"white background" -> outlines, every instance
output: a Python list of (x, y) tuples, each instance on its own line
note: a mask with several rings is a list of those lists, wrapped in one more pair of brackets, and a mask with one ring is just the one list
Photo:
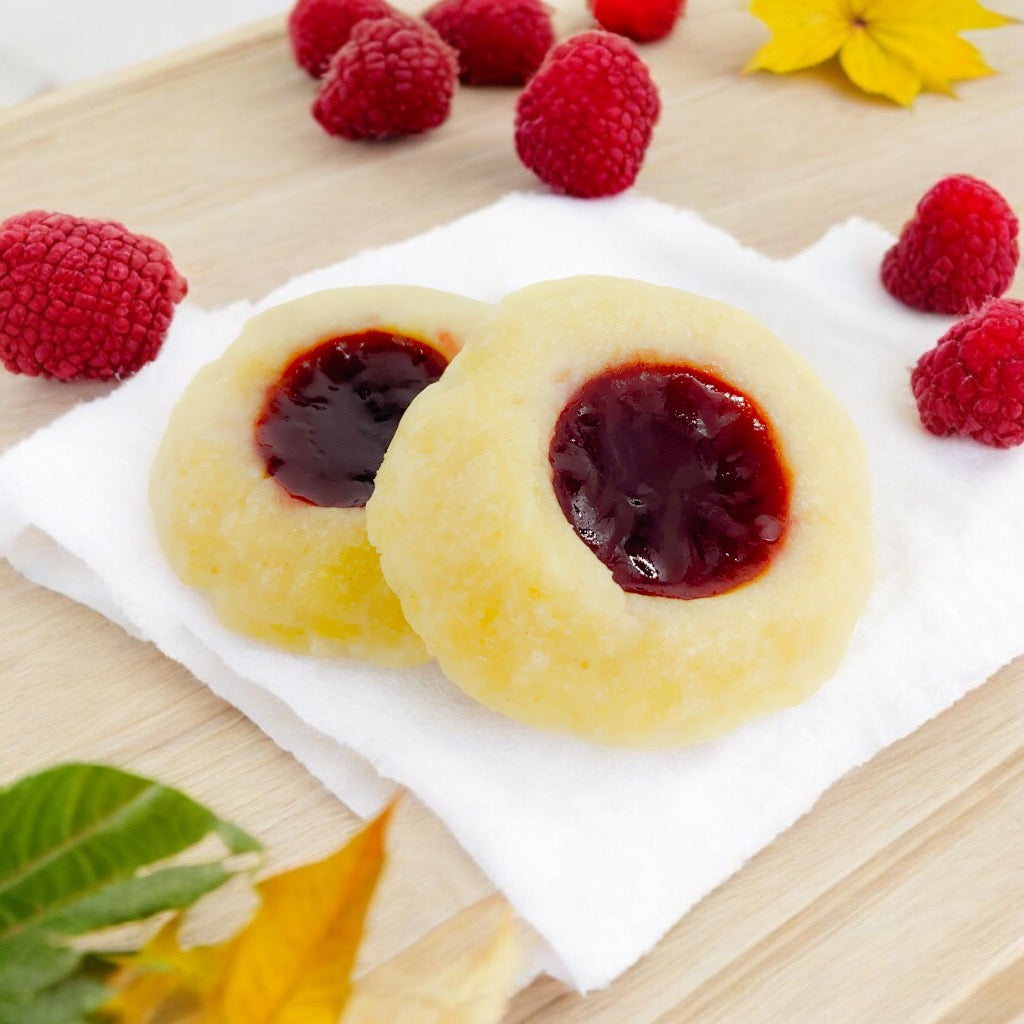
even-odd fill
[(0, 105), (10, 105), (46, 89), (95, 76), (107, 70), (172, 51), (246, 23), (290, 10), (291, 0), (0, 0)]
[[(0, 107), (13, 104), (49, 89), (84, 79), (204, 40), (252, 21), (289, 12), (295, 0), (0, 0)], [(432, 0), (393, 0), (396, 6), (415, 13), (425, 9)], [(551, 8), (585, 8), (584, 0), (547, 0)]]

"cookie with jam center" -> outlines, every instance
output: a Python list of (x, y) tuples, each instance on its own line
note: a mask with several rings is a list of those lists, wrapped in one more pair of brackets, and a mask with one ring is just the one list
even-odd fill
[(408, 285), (329, 289), (277, 306), (251, 319), (224, 354), (197, 373), (173, 411), (152, 468), (149, 491), (158, 537), (171, 566), (183, 581), (206, 592), (219, 619), (236, 631), (297, 652), (358, 657), (391, 667), (420, 663), (429, 657), (383, 577), (365, 528), (365, 506), (393, 432), (413, 399), (440, 377), (487, 305), (449, 293)]
[(707, 740), (808, 697), (836, 670), (871, 586), (874, 559), (865, 447), (851, 419), (809, 365), (748, 313), (674, 289), (609, 277), (580, 277), (534, 285), (509, 296), (481, 323), (470, 344), (403, 418), (381, 466), (367, 510), (368, 533), (407, 618), (451, 680), (481, 703), (521, 722), (608, 744), (662, 748)]

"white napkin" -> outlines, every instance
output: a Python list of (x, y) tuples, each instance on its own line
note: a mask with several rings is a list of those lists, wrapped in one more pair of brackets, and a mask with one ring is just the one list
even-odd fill
[(266, 298), (259, 308), (320, 288), (365, 283), (416, 283), (492, 300), (531, 281), (580, 273), (618, 274), (681, 287), (749, 308), (815, 365), (856, 419), (870, 450), (881, 573), (841, 670), (810, 701), (698, 748), (650, 754), (608, 749), (516, 725), (472, 703), (432, 666), (401, 672), (290, 655), (230, 634), (213, 619), (202, 596), (182, 586), (166, 567), (154, 538), (145, 495), (149, 463), (171, 404), (194, 371), (228, 344), (252, 309), (242, 304), (211, 313), (183, 306), (159, 360), (105, 398), (73, 410), (0, 458), (0, 550), (25, 576), (92, 606), (158, 646), (250, 717), (358, 813), (380, 806), (395, 781), (415, 792), (442, 820), (551, 949), (555, 973), (583, 991), (605, 985), (648, 950), (689, 908), (807, 810), (833, 781), (944, 709), (1024, 648), (1024, 593), (1015, 572), (1024, 557), (1024, 532), (1016, 526), (1024, 479), (1024, 451), (992, 451), (967, 441), (934, 439), (919, 427), (908, 383), (908, 369), (951, 321), (910, 312), (889, 298), (877, 281), (879, 260), (892, 238), (861, 220), (842, 224), (793, 261), (770, 261), (689, 213), (634, 194), (597, 202), (513, 194), (448, 226), (304, 276)]

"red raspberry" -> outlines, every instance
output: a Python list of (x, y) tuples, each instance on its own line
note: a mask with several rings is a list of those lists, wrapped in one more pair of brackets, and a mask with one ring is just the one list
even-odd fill
[(457, 80), (458, 68), (456, 54), (428, 24), (402, 15), (393, 17), (364, 21), (356, 25), (348, 41), (333, 57), (313, 109), (314, 116), (328, 133), (351, 139), (373, 138), (377, 139), (426, 131), (447, 120)]
[(1024, 443), (1024, 302), (1010, 299), (993, 299), (955, 324), (938, 342), (935, 347), (922, 355), (911, 375), (911, 383), (922, 423), (932, 434), (967, 436), (985, 444), (1006, 448)]
[(377, 18), (395, 14), (394, 8), (384, 0), (298, 0), (288, 19), (289, 36), (296, 63), (313, 77), (320, 78), (325, 74), (331, 58), (347, 41), (355, 25), (366, 18)]
[(895, 298), (920, 311), (961, 315), (981, 305), (986, 299), (1004, 294), (1013, 279), (1018, 259), (1018, 220), (1004, 198), (987, 183), (967, 175), (953, 175), (940, 180), (920, 199), (913, 218), (906, 224), (896, 244), (885, 255), (881, 269), (882, 283)]
[(549, 9), (539, 0), (439, 0), (422, 15), (458, 53), (461, 82), (477, 85), (523, 85), (537, 69), (554, 42), (555, 35)]
[(12, 372), (63, 380), (104, 379), (128, 377), (157, 355), (171, 322), (175, 304), (185, 296), (188, 282), (174, 269), (168, 249), (154, 239), (135, 234), (118, 222), (85, 219), (67, 214), (32, 211), (12, 217), (0, 224), (0, 360)]
[(644, 43), (657, 41), (669, 35), (685, 7), (685, 0), (587, 0), (596, 21), (605, 29), (625, 36), (637, 42)]
[(596, 197), (617, 194), (632, 185), (638, 175), (660, 111), (660, 97), (647, 67), (626, 39), (604, 30), (590, 30), (571, 37), (554, 47), (518, 98), (515, 122), (515, 146), (521, 161), (552, 189), (578, 197)]

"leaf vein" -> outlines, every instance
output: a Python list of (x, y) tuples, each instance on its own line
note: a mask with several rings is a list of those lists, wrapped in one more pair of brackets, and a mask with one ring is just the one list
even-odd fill
[[(42, 855), (29, 861), (10, 877), (0, 883), (0, 901), (9, 892), (82, 843), (102, 834), (120, 821), (127, 819), (144, 808), (159, 796), (159, 787), (150, 786), (133, 795), (131, 799), (118, 806), (114, 811), (91, 823), (86, 827), (67, 836), (65, 840)], [(0, 941), (7, 939), (51, 916), (55, 909), (63, 909), (72, 903), (103, 889), (111, 880), (104, 878), (85, 888), (74, 893), (58, 906), (46, 906), (26, 920), (16, 921), (4, 930), (0, 930)], [(115, 877), (130, 877), (133, 872)]]

